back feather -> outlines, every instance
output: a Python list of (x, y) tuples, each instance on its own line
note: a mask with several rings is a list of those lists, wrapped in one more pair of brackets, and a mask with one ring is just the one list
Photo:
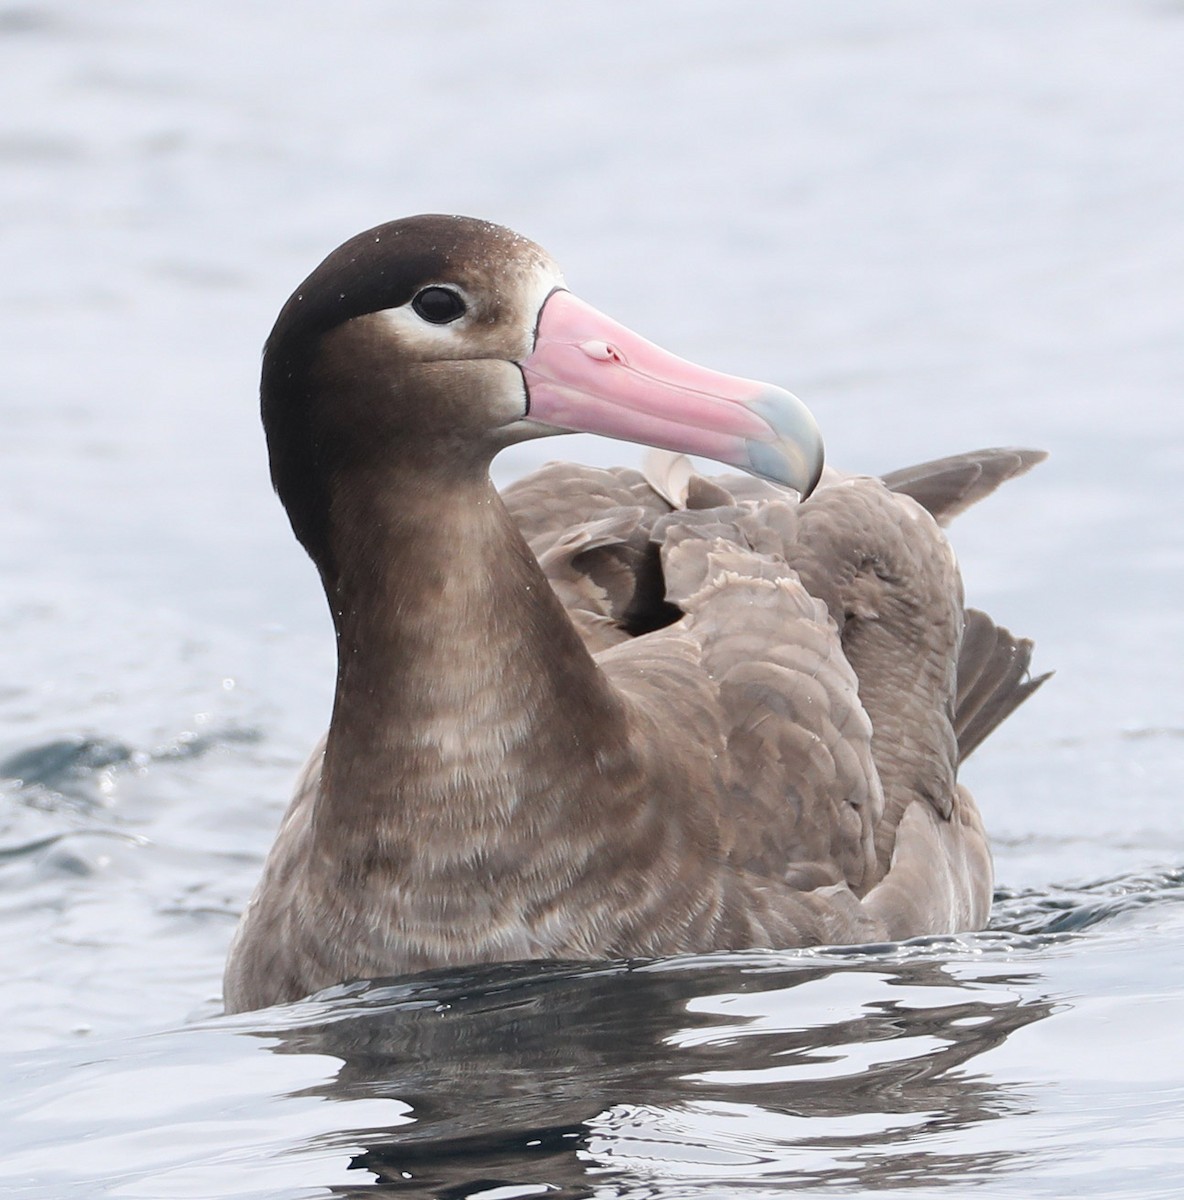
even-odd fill
[[(664, 575), (659, 546), (670, 543), (671, 532), (694, 526), (697, 536), (731, 538), (749, 556), (758, 549), (754, 524), (761, 507), (773, 502), (785, 537), (795, 537), (797, 507), (786, 508), (794, 493), (747, 475), (700, 477), (685, 457), (658, 451), (648, 454), (643, 473), (626, 468), (602, 469), (555, 463), (507, 488), (503, 497), (583, 637), (594, 652), (667, 626), (683, 616), (677, 598), (688, 590), (681, 581)], [(995, 624), (984, 612), (968, 607), (958, 658), (953, 720), (959, 762), (964, 761), (989, 734), (1048, 679), (1051, 672), (1033, 678), (1029, 671), (1033, 643)], [(891, 492), (914, 499), (943, 526), (1008, 481), (1024, 474), (1048, 456), (1037, 449), (991, 448), (943, 458), (884, 474), (882, 481)], [(790, 543), (780, 548), (761, 542), (758, 550), (793, 563), (797, 555)], [(828, 469), (818, 495), (846, 478)]]

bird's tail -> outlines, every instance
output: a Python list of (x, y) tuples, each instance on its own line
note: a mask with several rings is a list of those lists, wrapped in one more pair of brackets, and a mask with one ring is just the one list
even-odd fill
[[(1034, 678), (1029, 674), (1033, 643), (1029, 638), (1018, 638), (977, 609), (967, 609), (957, 669), (957, 684), (953, 720), (960, 762), (965, 760), (989, 734), (1052, 675), (1052, 671)], [(883, 482), (893, 491), (911, 496), (943, 526), (975, 503), (993, 493), (1002, 483), (1025, 473), (1048, 456), (1045, 451), (1007, 448), (982, 450), (923, 463), (884, 475)]]

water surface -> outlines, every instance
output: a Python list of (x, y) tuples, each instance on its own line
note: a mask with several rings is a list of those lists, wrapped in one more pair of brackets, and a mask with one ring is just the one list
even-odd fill
[[(0, 3), (0, 344), (0, 1195), (291, 1197), (365, 1194), (658, 1197), (819, 1194), (1176, 1196), (1181, 1165), (1184, 830), (1178, 804), (1184, 757), (1182, 475), (1184, 468), (1183, 8), (1169, 0), (923, 0), (555, 5), (524, 1), (183, 4)], [(327, 721), (333, 667), (330, 628), (313, 574), (270, 493), (255, 401), (259, 347), (284, 297), (325, 252), (360, 228), (414, 211), (461, 211), (509, 223), (550, 248), (584, 298), (690, 358), (793, 388), (813, 406), (837, 464), (873, 472), (983, 444), (1043, 445), (1054, 457), (954, 527), (972, 601), (1038, 642), (1037, 663), (1058, 676), (981, 750), (966, 770), (995, 839), (1000, 895), (986, 933), (850, 952), (724, 956), (653, 963), (514, 967), (357, 986), (265, 1014), (218, 1017), (221, 960), (301, 761)], [(505, 480), (552, 456), (636, 463), (633, 449), (576, 437), (508, 452), (497, 466)]]

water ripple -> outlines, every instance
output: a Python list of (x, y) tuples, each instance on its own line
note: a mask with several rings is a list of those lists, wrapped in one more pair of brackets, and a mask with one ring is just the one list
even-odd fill
[(1002, 890), (996, 893), (991, 930), (1024, 936), (1059, 935), (1077, 933), (1152, 905), (1180, 903), (1184, 898), (1184, 868), (1169, 868), (1156, 871), (1137, 872), (1106, 878), (1075, 886), (1051, 886), (1044, 889)]
[(200, 758), (215, 749), (232, 744), (256, 744), (263, 738), (259, 730), (232, 726), (203, 733), (183, 731), (170, 740), (149, 750), (136, 749), (122, 741), (109, 737), (78, 735), (57, 738), (11, 752), (0, 760), (0, 791), (20, 794), (25, 801), (44, 808), (66, 807), (87, 808), (98, 804), (114, 770), (130, 768), (143, 769), (158, 763)]

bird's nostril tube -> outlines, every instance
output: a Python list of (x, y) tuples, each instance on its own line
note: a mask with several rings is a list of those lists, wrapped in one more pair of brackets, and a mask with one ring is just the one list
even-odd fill
[(580, 349), (589, 357), (599, 361), (609, 361), (621, 364), (626, 364), (625, 355), (615, 346), (607, 342), (598, 340), (590, 340), (580, 343)]

